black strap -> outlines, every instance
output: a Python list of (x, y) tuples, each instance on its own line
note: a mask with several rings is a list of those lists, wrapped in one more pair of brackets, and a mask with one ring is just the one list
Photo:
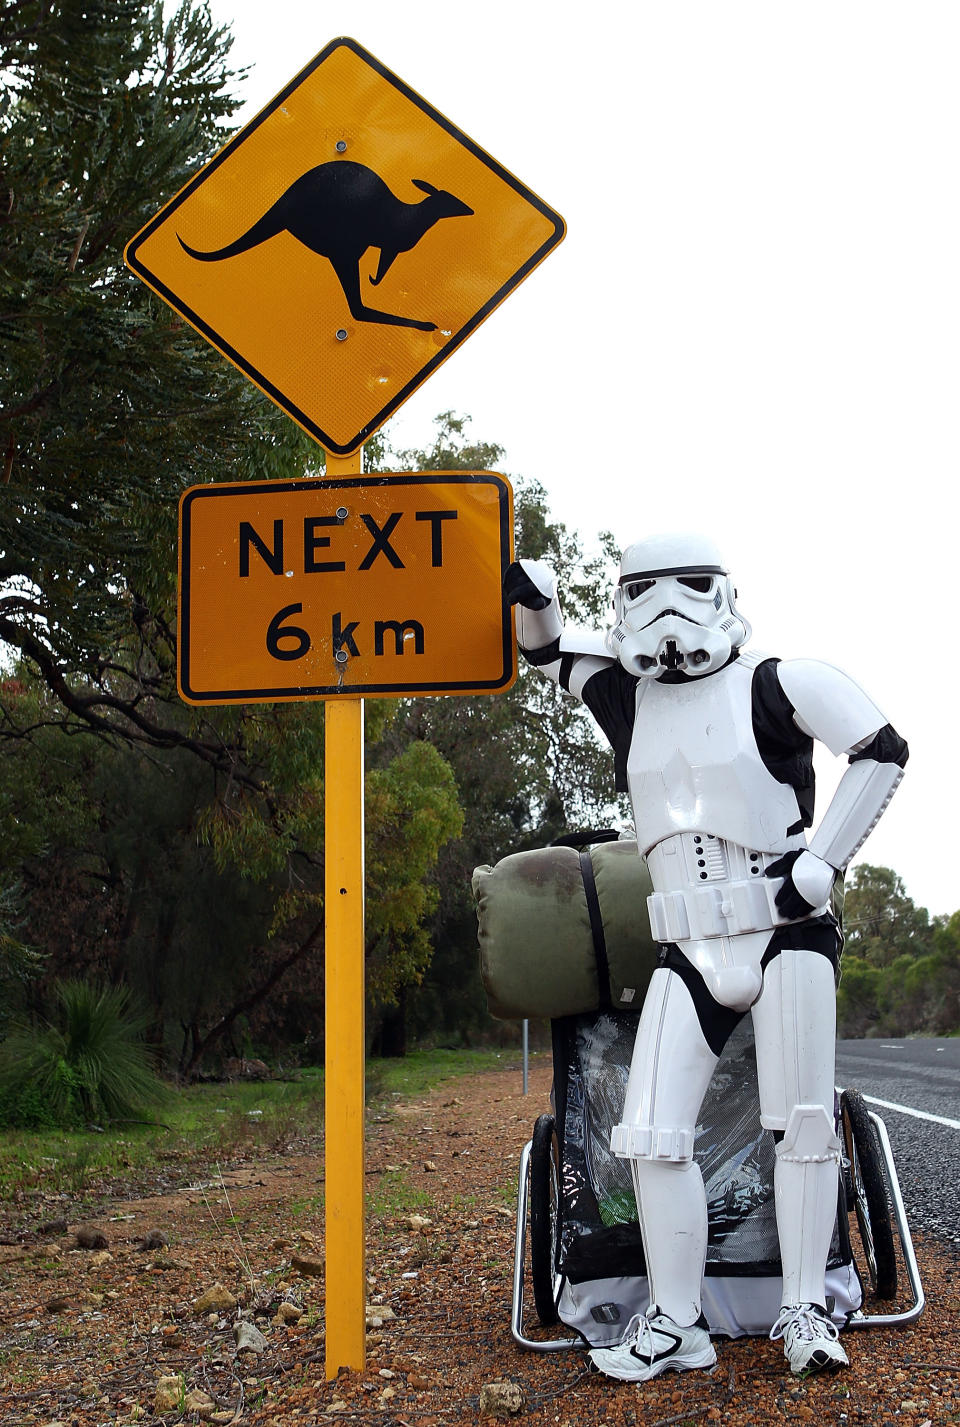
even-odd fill
[(579, 854), (581, 871), (597, 966), (599, 997), (598, 1010), (605, 1011), (612, 1009), (609, 965), (600, 905), (593, 865), (589, 848), (583, 848)]

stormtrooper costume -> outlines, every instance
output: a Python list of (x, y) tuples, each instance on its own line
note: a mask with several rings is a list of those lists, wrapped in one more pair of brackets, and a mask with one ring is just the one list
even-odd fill
[[(650, 537), (623, 552), (612, 627), (605, 635), (565, 630), (553, 574), (542, 562), (522, 560), (508, 569), (504, 595), (517, 609), (518, 641), (526, 659), (586, 705), (613, 746), (617, 788), (631, 796), (638, 844), (651, 874), (650, 923), (661, 950), (641, 1014), (621, 1122), (612, 1129), (611, 1150), (630, 1161), (649, 1274), (651, 1305), (618, 1347), (592, 1350), (594, 1366), (617, 1377), (640, 1382), (668, 1369), (711, 1366), (716, 1359), (699, 1303), (708, 1234), (705, 1192), (693, 1151), (698, 1111), (727, 1038), (745, 1012), (753, 1015), (762, 1124), (776, 1136), (775, 1201), (783, 1271), (783, 1308), (770, 1336), (781, 1338), (793, 1371), (841, 1367), (848, 1361), (824, 1307), (825, 1268), (837, 1210), (840, 1145), (834, 1126), (835, 973), (842, 938), (829, 906), (832, 884), (872, 831), (902, 776), (908, 747), (852, 678), (826, 663), (805, 659), (782, 661), (743, 650), (751, 629), (736, 607), (733, 584), (715, 546), (701, 537)], [(850, 762), (809, 847), (805, 832), (813, 824), (813, 739)]]

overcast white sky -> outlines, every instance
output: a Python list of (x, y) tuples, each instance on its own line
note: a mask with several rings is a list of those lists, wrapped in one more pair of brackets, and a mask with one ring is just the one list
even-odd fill
[[(390, 428), (395, 446), (427, 443), (434, 414), (449, 408), (472, 415), (474, 436), (504, 445), (503, 472), (542, 480), (555, 514), (588, 537), (609, 526), (622, 544), (659, 530), (693, 528), (712, 534), (728, 556), (757, 647), (782, 656), (819, 656), (845, 667), (869, 691), (912, 746), (907, 777), (863, 856), (897, 869), (915, 900), (936, 913), (960, 908), (954, 849), (958, 777), (954, 712), (960, 644), (957, 610), (958, 379), (960, 375), (960, 8), (955, 3), (842, 0), (662, 0), (574, 7), (494, 0), (466, 7), (443, 0), (356, 0), (338, 8), (295, 0), (213, 0), (214, 15), (233, 24), (236, 63), (253, 65), (246, 121), (331, 39), (345, 33), (362, 44), (564, 216), (569, 230), (563, 243), (405, 406)], [(833, 761), (828, 754), (819, 807), (822, 813)]]

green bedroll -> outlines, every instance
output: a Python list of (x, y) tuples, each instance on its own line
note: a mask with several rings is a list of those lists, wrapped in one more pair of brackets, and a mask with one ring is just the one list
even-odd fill
[(554, 1018), (605, 1009), (638, 1009), (658, 960), (659, 948), (650, 935), (646, 899), (651, 890), (649, 875), (633, 839), (619, 839), (582, 846), (554, 846), (506, 856), (494, 866), (477, 866), (471, 879), (478, 912), (481, 972), (491, 1014), (500, 1019)]

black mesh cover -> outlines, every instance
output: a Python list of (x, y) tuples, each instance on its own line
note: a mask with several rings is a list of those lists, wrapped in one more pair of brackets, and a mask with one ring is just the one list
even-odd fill
[[(621, 1116), (639, 1012), (612, 1012), (569, 1017), (553, 1022), (554, 1097), (561, 1158), (560, 1267), (574, 1284), (589, 1279), (646, 1273), (628, 1160), (616, 1159), (609, 1150), (609, 1131)], [(701, 1109), (694, 1152), (705, 1182), (708, 1206), (707, 1276), (776, 1276), (781, 1272), (773, 1196), (774, 1138), (760, 1125), (755, 1050), (750, 1017), (746, 1016), (734, 1032), (719, 1063)], [(850, 1251), (845, 1232), (846, 1214), (840, 1214), (827, 1267), (850, 1263)]]

